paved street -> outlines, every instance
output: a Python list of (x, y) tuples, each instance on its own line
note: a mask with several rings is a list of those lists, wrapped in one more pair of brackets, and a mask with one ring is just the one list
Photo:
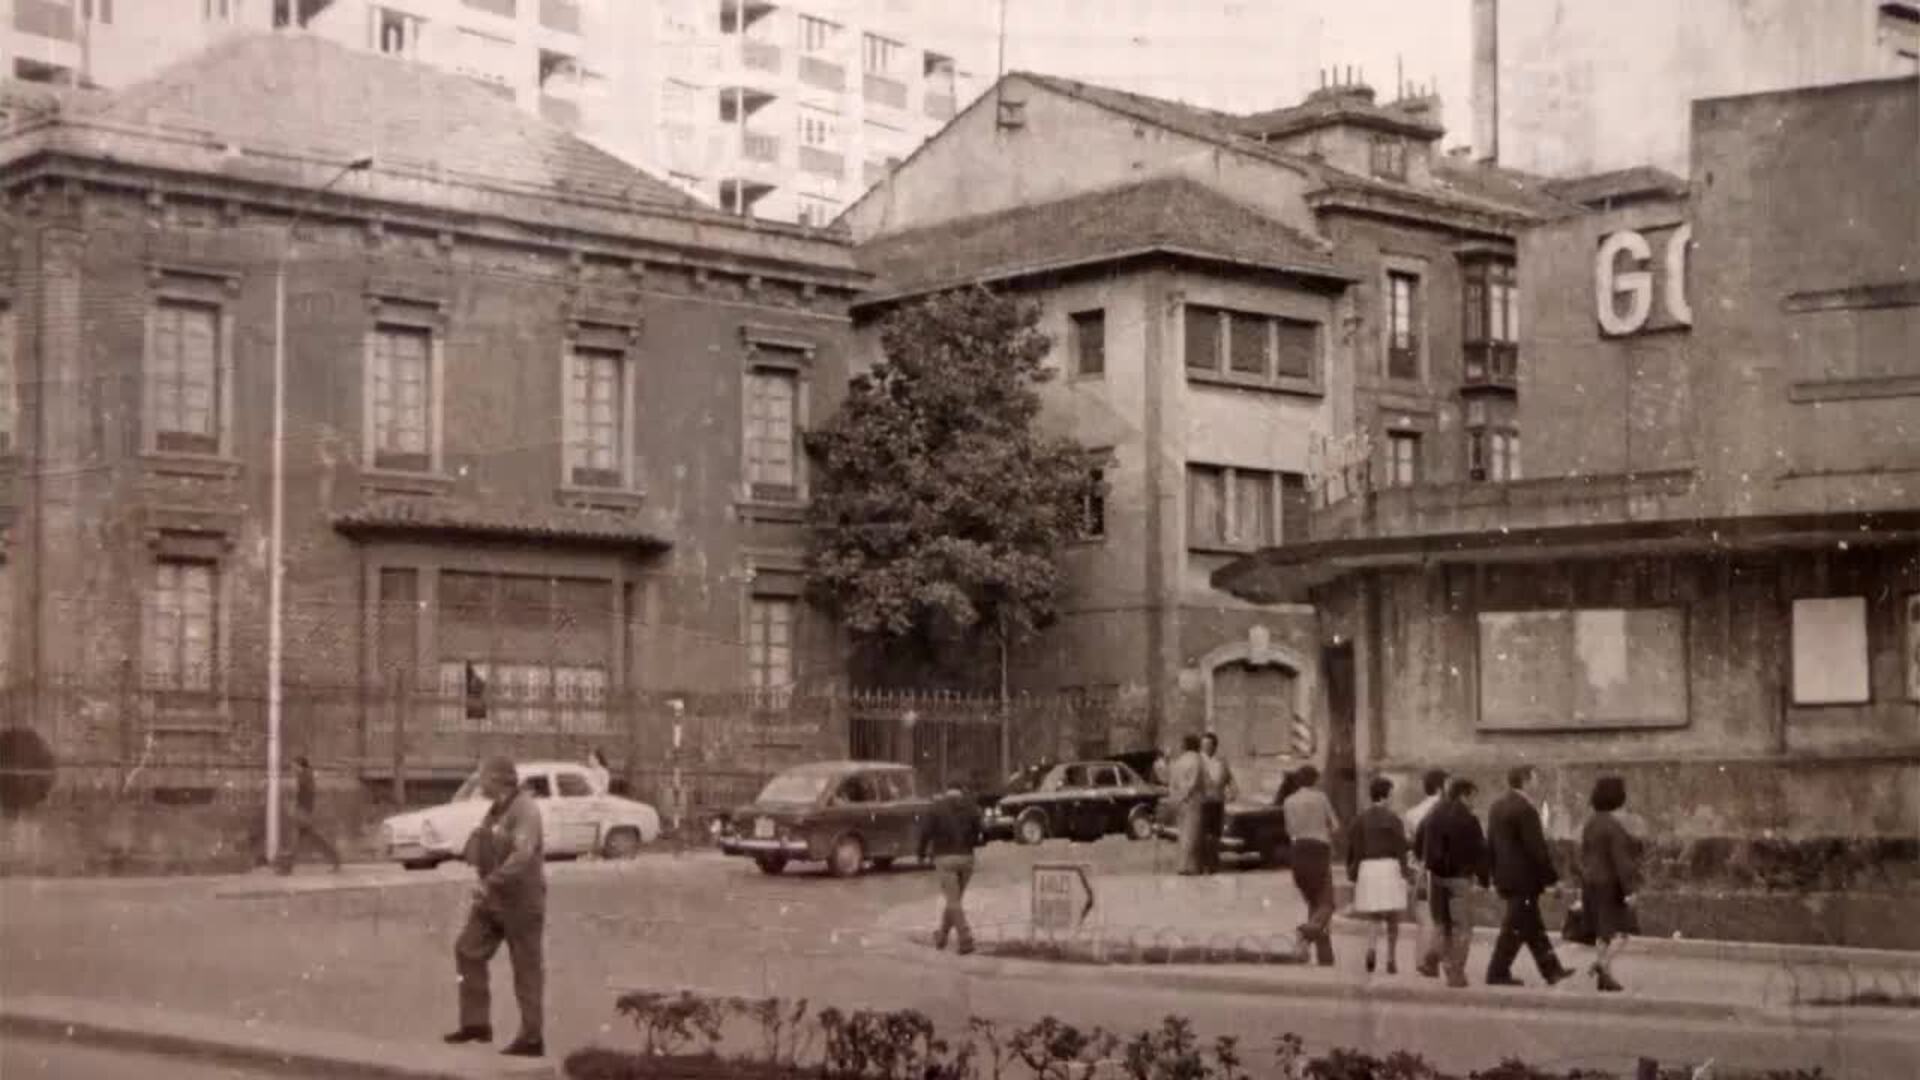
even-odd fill
[[(1194, 969), (1044, 966), (934, 953), (902, 932), (914, 905), (933, 915), (932, 875), (910, 868), (843, 882), (803, 870), (768, 879), (744, 862), (698, 853), (614, 863), (555, 864), (552, 873), (549, 1030), (555, 1048), (634, 1044), (611, 1010), (618, 988), (696, 988), (732, 994), (805, 996), (820, 1004), (918, 1007), (948, 1025), (971, 1013), (1018, 1023), (1049, 1013), (1130, 1032), (1175, 1012), (1192, 1017), (1204, 1033), (1241, 1033), (1259, 1050), (1282, 1031), (1297, 1031), (1314, 1047), (1408, 1048), (1451, 1068), (1484, 1067), (1509, 1054), (1544, 1061), (1624, 1067), (1635, 1054), (1751, 1065), (1817, 1065), (1844, 1076), (1910, 1076), (1917, 1048), (1900, 1029), (1911, 1014), (1852, 1018), (1838, 1029), (1727, 1020), (1702, 1007), (1665, 1015), (1620, 1015), (1601, 1009), (1590, 989), (1560, 988), (1554, 995), (1583, 995), (1597, 1007), (1515, 1008), (1460, 1004), (1410, 974), (1392, 982), (1397, 996), (1369, 992), (1350, 948), (1339, 971), (1243, 967), (1201, 968), (1206, 986), (1192, 985)], [(453, 976), (447, 950), (467, 892), (464, 867), (450, 866), (422, 874), (366, 866), (337, 876), (306, 870), (289, 882), (266, 876), (161, 881), (0, 883), (6, 918), (0, 933), (0, 991), (122, 1003), (409, 1042), (433, 1042), (452, 1020)], [(1137, 888), (1169, 856), (1166, 847), (1115, 840), (1090, 847), (994, 845), (982, 855), (981, 914), (1007, 901), (1035, 858), (1089, 858), (1099, 879)], [(1274, 928), (1283, 933), (1298, 917), (1286, 875), (1251, 871), (1184, 885), (1236, 892), (1250, 909), (1270, 897)], [(510, 1025), (504, 955), (496, 969), (496, 1023)], [(1287, 992), (1314, 986), (1340, 997)]]

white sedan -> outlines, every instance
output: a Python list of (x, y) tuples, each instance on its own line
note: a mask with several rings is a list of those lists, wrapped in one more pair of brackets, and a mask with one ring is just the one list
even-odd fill
[[(569, 762), (527, 762), (516, 765), (521, 788), (533, 796), (542, 813), (545, 849), (547, 856), (575, 856), (596, 851), (610, 858), (633, 857), (641, 846), (660, 838), (661, 818), (652, 806), (599, 791), (588, 768)], [(461, 858), (469, 836), (482, 820), (488, 808), (476, 773), (443, 805), (400, 814), (384, 819), (381, 836), (384, 855), (410, 869), (430, 869), (443, 862)]]

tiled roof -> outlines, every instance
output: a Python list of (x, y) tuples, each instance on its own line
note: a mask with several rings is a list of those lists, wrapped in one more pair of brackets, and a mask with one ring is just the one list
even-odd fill
[(1353, 276), (1339, 267), (1321, 243), (1184, 175), (1169, 175), (1042, 204), (1021, 207), (882, 236), (862, 247), (859, 257), (864, 268), (880, 277), (875, 291), (882, 296), (906, 295), (1158, 251), (1343, 279)]
[(520, 108), (471, 79), (424, 65), (351, 49), (302, 31), (239, 34), (116, 94), (95, 116), (107, 123), (180, 130), (259, 151), (348, 159), (369, 152), (381, 163), (540, 188), (623, 198), (638, 203), (677, 207), (699, 206), (690, 196)]
[[(1330, 106), (1311, 103), (1294, 109), (1242, 116), (1053, 76), (1022, 72), (1016, 76), (1054, 91), (1175, 132), (1318, 177), (1331, 189), (1357, 190), (1471, 211), (1507, 216), (1535, 217), (1567, 212), (1568, 205), (1538, 190), (1537, 179), (1507, 170), (1435, 155), (1433, 172), (1437, 183), (1428, 188), (1364, 176), (1260, 142), (1249, 134), (1263, 123), (1279, 123), (1285, 116), (1321, 118)], [(1389, 107), (1367, 105), (1375, 113), (1392, 113), (1398, 120), (1417, 125), (1421, 119)], [(1443, 132), (1435, 125), (1432, 130), (1436, 137)]]
[[(1245, 135), (1278, 137), (1338, 122), (1354, 122), (1435, 139), (1444, 134), (1445, 128), (1424, 112), (1417, 112), (1403, 105), (1382, 105), (1375, 102), (1371, 90), (1363, 87), (1347, 87), (1319, 91), (1301, 105), (1271, 110), (1234, 118), (1233, 127)], [(1432, 103), (1434, 99), (1419, 99), (1421, 103)]]
[(1560, 199), (1586, 206), (1648, 198), (1679, 198), (1687, 193), (1687, 182), (1665, 170), (1648, 165), (1546, 182), (1545, 189)]
[(672, 545), (667, 529), (650, 516), (560, 507), (523, 508), (493, 504), (481, 505), (456, 499), (387, 497), (372, 500), (334, 517), (334, 527), (346, 534), (404, 533), (520, 540), (543, 540), (586, 545), (664, 549)]

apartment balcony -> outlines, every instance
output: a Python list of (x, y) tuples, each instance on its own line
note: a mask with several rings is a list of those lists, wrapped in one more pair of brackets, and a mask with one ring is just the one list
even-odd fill
[(75, 8), (70, 0), (15, 0), (13, 25), (15, 30), (22, 33), (65, 42), (76, 41)]
[(956, 112), (956, 96), (950, 92), (939, 92), (930, 90), (925, 93), (923, 100), (923, 111), (927, 117), (942, 123), (952, 119)]
[(1517, 346), (1509, 342), (1477, 342), (1464, 345), (1463, 389), (1513, 391), (1518, 389)]
[(895, 78), (869, 72), (864, 75), (863, 86), (864, 96), (868, 101), (903, 110), (907, 108), (908, 90), (904, 82)]
[(802, 145), (799, 150), (799, 165), (802, 170), (815, 175), (839, 179), (845, 176), (845, 159), (843, 155), (820, 147)]
[(842, 64), (817, 56), (804, 54), (799, 57), (798, 74), (801, 82), (814, 88), (836, 92), (844, 92), (847, 86), (846, 68)]
[(582, 108), (578, 102), (569, 98), (548, 94), (542, 94), (539, 103), (539, 112), (542, 118), (569, 131), (577, 132), (580, 128), (582, 120)]
[(517, 0), (462, 0), (465, 7), (485, 12), (507, 18), (516, 18), (518, 13), (518, 5)]
[(568, 34), (579, 35), (582, 31), (582, 15), (579, 0), (541, 0), (539, 16), (540, 24), (546, 29)]
[(743, 161), (778, 166), (781, 161), (782, 142), (779, 136), (757, 132), (745, 132), (742, 136), (740, 155)]

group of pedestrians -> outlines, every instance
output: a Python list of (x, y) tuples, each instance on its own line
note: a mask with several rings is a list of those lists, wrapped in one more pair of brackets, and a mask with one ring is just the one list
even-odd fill
[(1188, 734), (1182, 738), (1181, 751), (1166, 767), (1164, 781), (1169, 789), (1168, 797), (1178, 809), (1178, 828), (1181, 863), (1180, 874), (1186, 876), (1216, 873), (1220, 867), (1221, 838), (1224, 830), (1226, 805), (1237, 793), (1232, 769), (1220, 754), (1218, 736), (1209, 731), (1203, 735)]
[[(1345, 829), (1347, 874), (1354, 887), (1352, 911), (1367, 922), (1365, 970), (1375, 972), (1384, 935), (1386, 973), (1397, 974), (1399, 924), (1410, 910), (1420, 927), (1416, 971), (1435, 979), (1444, 972), (1449, 986), (1464, 987), (1472, 936), (1469, 902), (1473, 889), (1491, 887), (1503, 903), (1502, 920), (1483, 981), (1490, 986), (1518, 986), (1512, 967), (1524, 947), (1545, 983), (1552, 986), (1575, 974), (1558, 958), (1541, 913), (1541, 897), (1561, 884), (1533, 789), (1537, 770), (1524, 764), (1509, 771), (1506, 792), (1489, 807), (1484, 829), (1472, 806), (1479, 789), (1473, 780), (1434, 770), (1423, 776), (1424, 798), (1403, 816), (1391, 809), (1392, 781), (1380, 776), (1369, 783), (1369, 806)], [(1623, 990), (1612, 968), (1619, 951), (1637, 927), (1629, 900), (1639, 882), (1639, 844), (1617, 816), (1627, 802), (1624, 780), (1610, 775), (1597, 781), (1590, 799), (1592, 812), (1580, 839), (1578, 903), (1589, 922), (1598, 952), (1590, 971), (1601, 991)], [(1299, 956), (1329, 967), (1335, 962), (1330, 930), (1334, 909), (1333, 846), (1344, 830), (1313, 766), (1289, 774), (1278, 796), (1291, 844), (1293, 878), (1309, 913), (1297, 930)]]

